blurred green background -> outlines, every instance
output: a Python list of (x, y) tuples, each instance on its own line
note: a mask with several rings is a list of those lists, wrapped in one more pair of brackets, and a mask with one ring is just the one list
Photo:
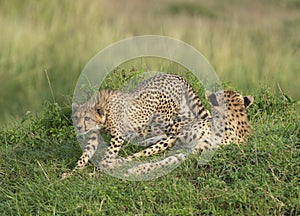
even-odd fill
[(53, 100), (51, 91), (51, 87), (55, 101), (61, 102), (71, 97), (79, 74), (88, 61), (99, 51), (109, 45), (122, 39), (138, 35), (151, 34), (163, 35), (177, 38), (186, 42), (198, 49), (209, 61), (213, 66), (222, 82), (227, 82), (244, 93), (249, 94), (262, 86), (267, 86), (274, 92), (282, 91), (296, 100), (300, 100), (299, 84), (300, 80), (300, 1), (294, 0), (241, 0), (218, 1), (194, 0), (185, 1), (163, 0), (153, 0), (149, 1), (135, 0), (128, 1), (116, 0), (105, 1), (97, 0), (63, 0), (40, 1), (30, 0), (0, 0), (0, 24), (1, 28), (0, 41), (0, 124), (4, 125), (13, 119), (18, 119), (27, 111), (39, 112), (45, 100)]

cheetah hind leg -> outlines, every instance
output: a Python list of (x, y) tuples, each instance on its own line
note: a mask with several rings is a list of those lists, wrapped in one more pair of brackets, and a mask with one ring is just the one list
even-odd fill
[(162, 135), (154, 136), (144, 140), (139, 143), (139, 146), (148, 147), (156, 143), (157, 143), (163, 139), (166, 139), (167, 136), (164, 134)]
[(175, 143), (178, 137), (178, 132), (181, 126), (181, 122), (179, 121), (177, 121), (173, 123), (168, 125), (167, 134), (165, 138), (163, 138), (155, 144), (150, 146), (143, 150), (134, 154), (133, 153), (133, 156), (126, 157), (131, 160), (135, 158), (138, 158), (144, 156), (149, 156), (151, 155), (160, 153), (167, 150), (167, 149), (172, 147)]
[(174, 165), (178, 164), (184, 160), (186, 159), (186, 155), (182, 153), (180, 153), (172, 156), (170, 156), (160, 161), (140, 164), (138, 166), (134, 167), (131, 168), (127, 170), (126, 175), (127, 176), (133, 175), (137, 176), (144, 175), (159, 169), (168, 167)]
[(126, 157), (130, 160), (144, 156), (149, 156), (151, 155), (160, 153), (172, 147), (177, 139), (177, 137), (175, 136), (168, 136), (165, 138), (163, 138), (155, 144), (150, 146), (143, 150), (132, 155), (133, 156)]

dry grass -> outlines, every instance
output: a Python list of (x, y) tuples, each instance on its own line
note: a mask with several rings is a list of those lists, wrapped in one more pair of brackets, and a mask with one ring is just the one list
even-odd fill
[(36, 111), (40, 109), (44, 100), (51, 99), (51, 94), (45, 74), (47, 69), (56, 100), (60, 101), (64, 100), (64, 95), (71, 96), (78, 76), (89, 59), (99, 51), (112, 43), (131, 36), (150, 34), (164, 35), (180, 39), (192, 45), (204, 54), (211, 63), (222, 81), (227, 82), (244, 92), (250, 93), (262, 85), (268, 86), (274, 91), (278, 91), (277, 84), (284, 92), (299, 101), (300, 95), (297, 88), (299, 83), (300, 31), (300, 8), (297, 1), (233, 1), (199, 1), (193, 0), (183, 3), (179, 1), (163, 0), (141, 1), (137, 0), (127, 1), (114, 0), (110, 1), (93, 1), (86, 2), (81, 0), (60, 2), (56, 0), (48, 2), (22, 1), (0, 1), (0, 23), (2, 31), (0, 43), (0, 77), (2, 81), (0, 89), (0, 121), (5, 122), (30, 110)]

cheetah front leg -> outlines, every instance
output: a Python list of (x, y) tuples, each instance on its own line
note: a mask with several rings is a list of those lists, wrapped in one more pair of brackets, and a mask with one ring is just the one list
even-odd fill
[(97, 131), (93, 131), (90, 135), (88, 139), (88, 141), (84, 151), (83, 152), (83, 153), (77, 162), (77, 163), (75, 167), (71, 172), (72, 173), (63, 173), (62, 178), (63, 179), (73, 174), (76, 170), (83, 169), (88, 162), (92, 157), (96, 151), (97, 148), (99, 143), (99, 132)]
[(116, 158), (116, 157), (122, 146), (124, 142), (125, 141), (123, 137), (116, 132), (115, 133), (111, 133), (111, 138), (110, 145), (105, 154), (102, 161), (101, 160), (99, 165), (105, 168), (109, 168), (109, 169), (113, 168), (118, 165), (126, 159), (122, 158)]

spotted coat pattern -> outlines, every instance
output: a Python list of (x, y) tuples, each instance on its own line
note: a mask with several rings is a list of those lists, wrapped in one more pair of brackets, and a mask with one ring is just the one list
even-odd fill
[[(236, 91), (228, 90), (213, 93), (209, 92), (206, 93), (206, 97), (211, 105), (212, 115), (205, 118), (198, 118), (182, 127), (178, 137), (178, 142), (182, 145), (188, 145), (195, 152), (203, 150), (214, 150), (220, 145), (226, 145), (232, 143), (240, 143), (246, 140), (250, 132), (250, 125), (247, 116), (246, 109), (252, 105), (254, 101), (253, 96), (243, 96)], [(168, 157), (160, 161), (141, 164), (128, 170), (127, 175), (140, 175), (145, 174), (157, 169), (172, 165), (177, 164), (186, 159), (186, 154), (180, 153)], [(146, 141), (149, 146), (153, 140), (156, 138), (151, 138)]]

